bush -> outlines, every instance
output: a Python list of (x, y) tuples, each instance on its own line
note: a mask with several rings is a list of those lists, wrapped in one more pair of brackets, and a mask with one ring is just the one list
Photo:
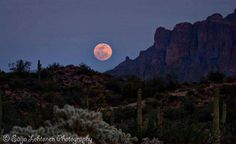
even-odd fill
[(49, 70), (54, 70), (62, 67), (64, 66), (59, 63), (55, 62), (54, 63), (49, 65), (47, 68)]
[(14, 127), (12, 131), (9, 133), (12, 135), (17, 134), (15, 135), (22, 136), (39, 135), (43, 137), (55, 137), (59, 135), (73, 136), (74, 137), (85, 136), (89, 135), (96, 143), (101, 144), (131, 144), (136, 141), (137, 141), (137, 138), (133, 137), (129, 134), (124, 133), (120, 130), (119, 130), (114, 127), (103, 121), (101, 112), (88, 111), (88, 110), (73, 108), (75, 107), (67, 105), (61, 109), (56, 106), (54, 107), (54, 111), (56, 118), (55, 124), (48, 121), (45, 122), (46, 126), (44, 127), (40, 127), (39, 129), (35, 129), (35, 130), (30, 127), (23, 128), (18, 126)]
[(223, 82), (223, 81), (225, 77), (226, 76), (222, 73), (218, 72), (211, 72), (207, 75), (206, 79), (211, 82), (215, 82), (220, 83), (218, 82)]
[(10, 71), (18, 73), (25, 73), (30, 71), (31, 62), (22, 60), (19, 60), (14, 63), (10, 63), (9, 65)]

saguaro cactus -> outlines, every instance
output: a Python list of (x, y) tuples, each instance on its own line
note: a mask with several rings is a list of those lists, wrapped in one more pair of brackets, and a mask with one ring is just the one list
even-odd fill
[(142, 90), (140, 89), (138, 89), (137, 104), (137, 130), (139, 138), (142, 139)]
[[(40, 62), (40, 60), (38, 60), (37, 67), (37, 74), (38, 82), (38, 86), (41, 87), (41, 72), (42, 66)], [(40, 108), (38, 112), (39, 112), (40, 119), (42, 119), (43, 115), (42, 113), (44, 112), (42, 112), (43, 110), (42, 106), (43, 100), (42, 94), (40, 97)]]
[(37, 69), (38, 80), (40, 83), (41, 79), (41, 72), (42, 66), (40, 62), (40, 60), (38, 60)]
[(214, 94), (213, 109), (213, 123), (214, 139), (214, 144), (219, 144), (221, 143), (221, 139), (220, 124), (220, 119), (219, 104), (219, 98), (220, 98), (219, 94), (219, 90), (218, 88), (214, 90)]

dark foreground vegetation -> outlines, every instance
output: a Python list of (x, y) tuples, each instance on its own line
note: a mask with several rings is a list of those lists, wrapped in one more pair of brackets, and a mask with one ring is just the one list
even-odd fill
[[(38, 60), (38, 67), (36, 72), (30, 72), (31, 62), (20, 60), (9, 65), (11, 72), (0, 72), (0, 125), (2, 130), (2, 134), (14, 133), (27, 135), (33, 131), (40, 132), (40, 127), (61, 133), (65, 132), (82, 136), (90, 135), (93, 139), (95, 143), (102, 144), (106, 143), (110, 144), (123, 143), (151, 143), (156, 144), (160, 143), (181, 144), (208, 144), (212, 143), (233, 144), (236, 139), (236, 79), (233, 77), (226, 77), (222, 74), (217, 72), (213, 72), (204, 77), (201, 82), (185, 83), (179, 83), (174, 75), (169, 75), (164, 78), (157, 78), (144, 81), (136, 77), (115, 77), (97, 72), (93, 70), (84, 64), (77, 66), (63, 66), (57, 63), (52, 64), (44, 69)], [(43, 132), (49, 136), (53, 136), (53, 134), (48, 132)], [(26, 131), (23, 127), (32, 126)], [(47, 121), (50, 121), (51, 125), (46, 125)]]

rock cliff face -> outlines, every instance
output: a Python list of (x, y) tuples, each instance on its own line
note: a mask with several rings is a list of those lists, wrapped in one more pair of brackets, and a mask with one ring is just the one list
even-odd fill
[(175, 74), (180, 81), (198, 81), (203, 76), (212, 71), (219, 71), (229, 75), (236, 75), (236, 10), (232, 13), (224, 18), (219, 14), (213, 14), (203, 21), (197, 22), (193, 24), (189, 23), (181, 23), (176, 25), (173, 30), (168, 30), (162, 27), (157, 28), (155, 33), (153, 46), (144, 51), (141, 51), (138, 57), (132, 60), (128, 57), (121, 63), (112, 70), (106, 72), (115, 75), (134, 75), (144, 79), (161, 76), (164, 76), (168, 74)]

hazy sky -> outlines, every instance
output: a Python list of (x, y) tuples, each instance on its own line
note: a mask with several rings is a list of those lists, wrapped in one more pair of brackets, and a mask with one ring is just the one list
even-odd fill
[[(33, 65), (33, 70), (39, 58), (45, 66), (54, 62), (58, 62), (64, 65), (69, 64), (79, 65), (82, 62), (90, 66), (94, 69), (99, 71), (103, 71), (111, 69), (125, 59), (125, 55), (134, 58), (138, 56), (140, 50), (144, 50), (153, 44), (153, 40), (155, 29), (160, 26), (172, 29), (176, 23), (188, 21), (193, 22), (204, 19), (208, 16), (216, 12), (220, 13), (224, 16), (232, 12), (236, 7), (236, 0), (0, 0), (0, 69), (4, 70), (8, 70), (8, 63), (21, 59), (31, 61)], [(108, 61), (102, 62), (95, 59), (93, 55), (93, 47), (100, 42), (105, 42), (111, 45), (113, 49), (113, 55)]]

